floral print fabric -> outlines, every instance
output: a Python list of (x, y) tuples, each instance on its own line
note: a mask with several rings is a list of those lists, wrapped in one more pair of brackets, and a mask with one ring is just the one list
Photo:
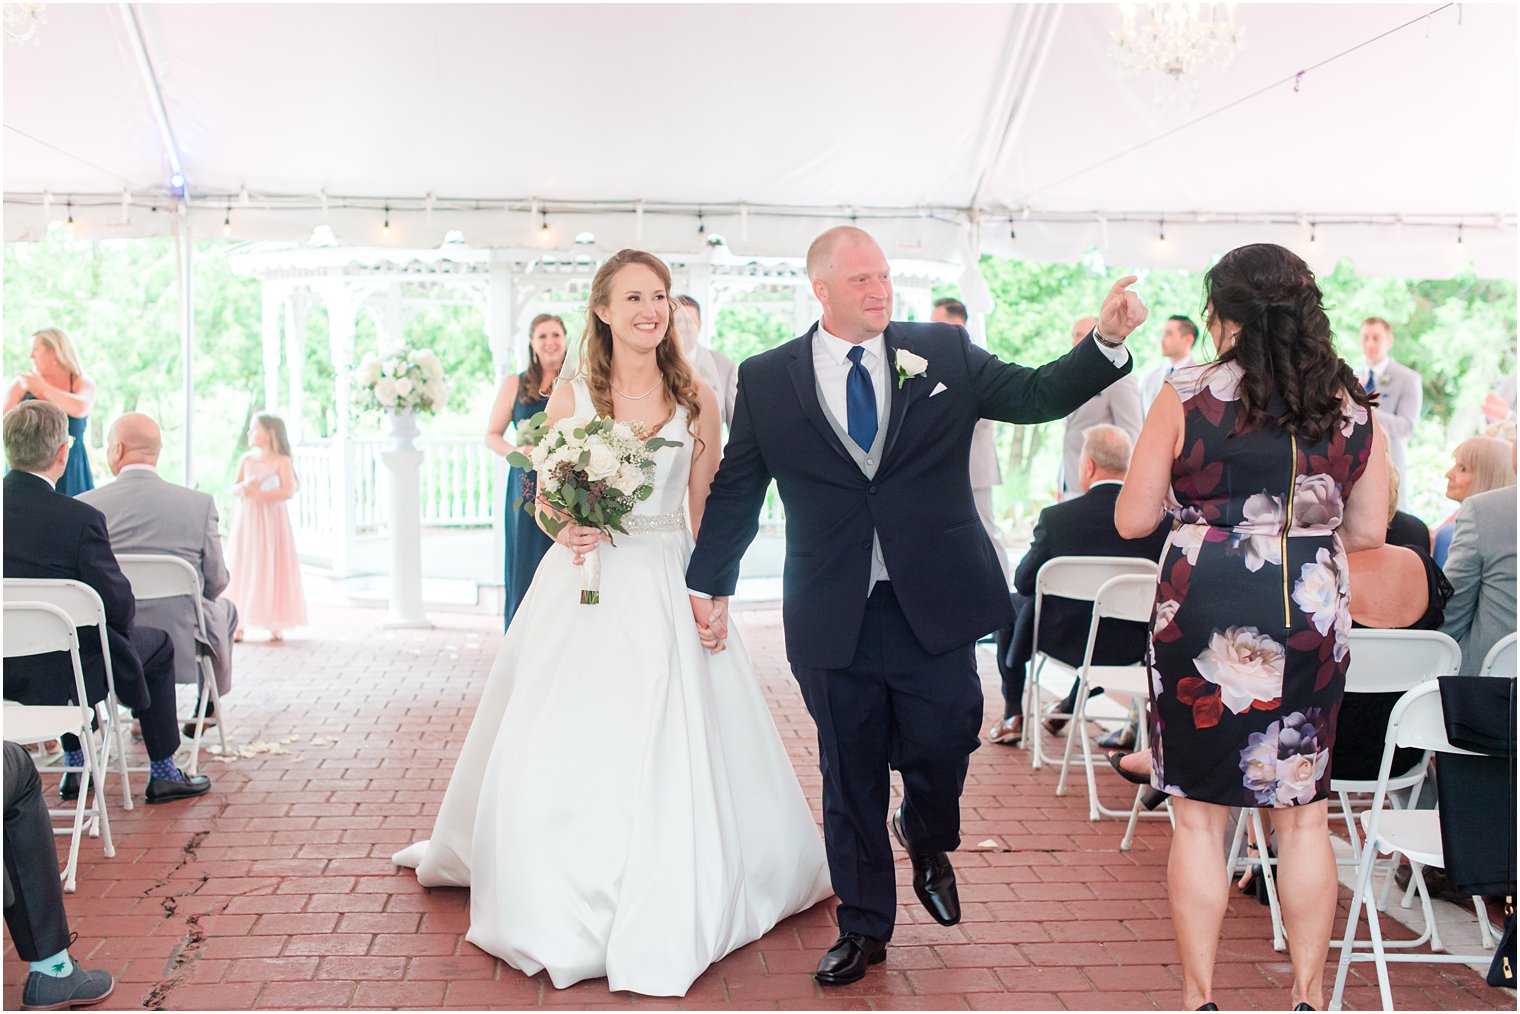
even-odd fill
[(1366, 409), (1345, 401), (1346, 422), (1311, 447), (1274, 425), (1247, 430), (1239, 421), (1239, 368), (1233, 364), (1205, 364), (1178, 370), (1168, 380), (1183, 402), (1185, 425), (1182, 455), (1174, 462), (1168, 508), (1175, 521), (1161, 565), (1149, 652), (1154, 786), (1173, 794), (1229, 806), (1270, 807), (1301, 805), (1327, 797), (1330, 777), (1329, 760), (1349, 653), (1349, 584), (1345, 554), (1337, 534), (1347, 497), (1367, 464), (1373, 433)]

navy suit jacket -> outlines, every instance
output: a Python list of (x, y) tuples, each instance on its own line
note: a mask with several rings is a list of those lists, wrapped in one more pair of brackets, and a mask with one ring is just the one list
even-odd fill
[[(106, 613), (115, 688), (121, 703), (132, 708), (146, 707), (150, 700), (140, 660), (129, 642), (136, 609), (131, 586), (121, 571), (111, 548), (104, 514), (85, 503), (55, 492), (44, 479), (14, 469), (3, 477), (3, 577), (12, 578), (78, 579), (99, 593)], [(4, 663), (5, 698), (27, 704), (58, 704), (74, 698), (73, 677), (66, 654), (7, 659)], [(91, 704), (105, 698), (106, 682), (97, 629), (80, 627), (78, 634), (86, 688)]]
[[(967, 465), (974, 428), (980, 417), (1025, 424), (1059, 419), (1130, 371), (1132, 360), (1119, 369), (1088, 339), (1064, 356), (1035, 370), (1001, 361), (971, 342), (960, 325), (892, 322), (884, 333), (892, 388), (884, 453), (874, 479), (866, 479), (829, 424), (818, 397), (812, 347), (816, 326), (797, 339), (748, 359), (740, 367), (734, 420), (686, 575), (689, 588), (718, 597), (733, 594), (741, 559), (757, 531), (759, 513), (772, 477), (776, 480), (786, 513), (783, 617), (788, 659), (795, 665), (840, 669), (851, 663), (859, 639), (871, 570), (872, 532), (877, 534), (896, 596), (917, 640), (930, 655), (961, 648), (1013, 619), (1005, 577), (975, 507)], [(897, 387), (894, 363), (899, 348), (927, 359), (927, 371)]]

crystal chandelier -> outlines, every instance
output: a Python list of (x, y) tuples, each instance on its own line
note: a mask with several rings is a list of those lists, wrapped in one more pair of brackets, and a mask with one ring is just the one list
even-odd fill
[(35, 41), (39, 28), (46, 23), (45, 11), (46, 3), (5, 3), (3, 7), (4, 19), (4, 30), (7, 40), (20, 44)]
[(1244, 30), (1237, 25), (1233, 3), (1200, 3), (1172, 2), (1146, 4), (1120, 3), (1121, 29), (1112, 33), (1114, 59), (1122, 71), (1132, 76), (1157, 75), (1157, 97), (1163, 104), (1190, 103), (1197, 90), (1200, 69), (1221, 70), (1227, 68), (1242, 45)]

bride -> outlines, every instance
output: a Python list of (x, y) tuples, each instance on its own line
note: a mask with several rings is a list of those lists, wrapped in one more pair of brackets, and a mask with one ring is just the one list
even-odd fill
[[(669, 269), (651, 254), (626, 249), (604, 263), (594, 278), (578, 376), (555, 391), (546, 410), (551, 420), (608, 416), (681, 443), (656, 450), (655, 492), (624, 521), (630, 533), (609, 546), (593, 528), (566, 525), (545, 557), (505, 636), (436, 820), (432, 838), (396, 853), (396, 864), (415, 868), (422, 885), (470, 887), (470, 941), (530, 975), (546, 968), (556, 988), (606, 975), (610, 990), (680, 997), (709, 965), (831, 893), (821, 840), (742, 645), (731, 632), (728, 654), (709, 655), (700, 645), (684, 581), (685, 567), (720, 455), (719, 410), (712, 389), (694, 378), (672, 320)], [(602, 562), (600, 605), (579, 605), (581, 555), (595, 549)]]

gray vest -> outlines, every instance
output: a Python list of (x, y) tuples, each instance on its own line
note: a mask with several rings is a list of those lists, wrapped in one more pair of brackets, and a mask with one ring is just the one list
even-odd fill
[[(819, 402), (824, 416), (857, 466), (868, 479), (873, 479), (878, 469), (885, 449), (890, 403), (892, 397), (893, 375), (888, 371), (887, 392), (877, 392), (878, 426), (875, 438), (869, 450), (862, 450), (849, 434), (846, 426), (836, 419), (829, 407), (820, 382), (815, 380)], [(867, 594), (872, 590), (877, 582), (890, 580), (884, 563), (879, 538), (873, 529), (872, 562)]]

